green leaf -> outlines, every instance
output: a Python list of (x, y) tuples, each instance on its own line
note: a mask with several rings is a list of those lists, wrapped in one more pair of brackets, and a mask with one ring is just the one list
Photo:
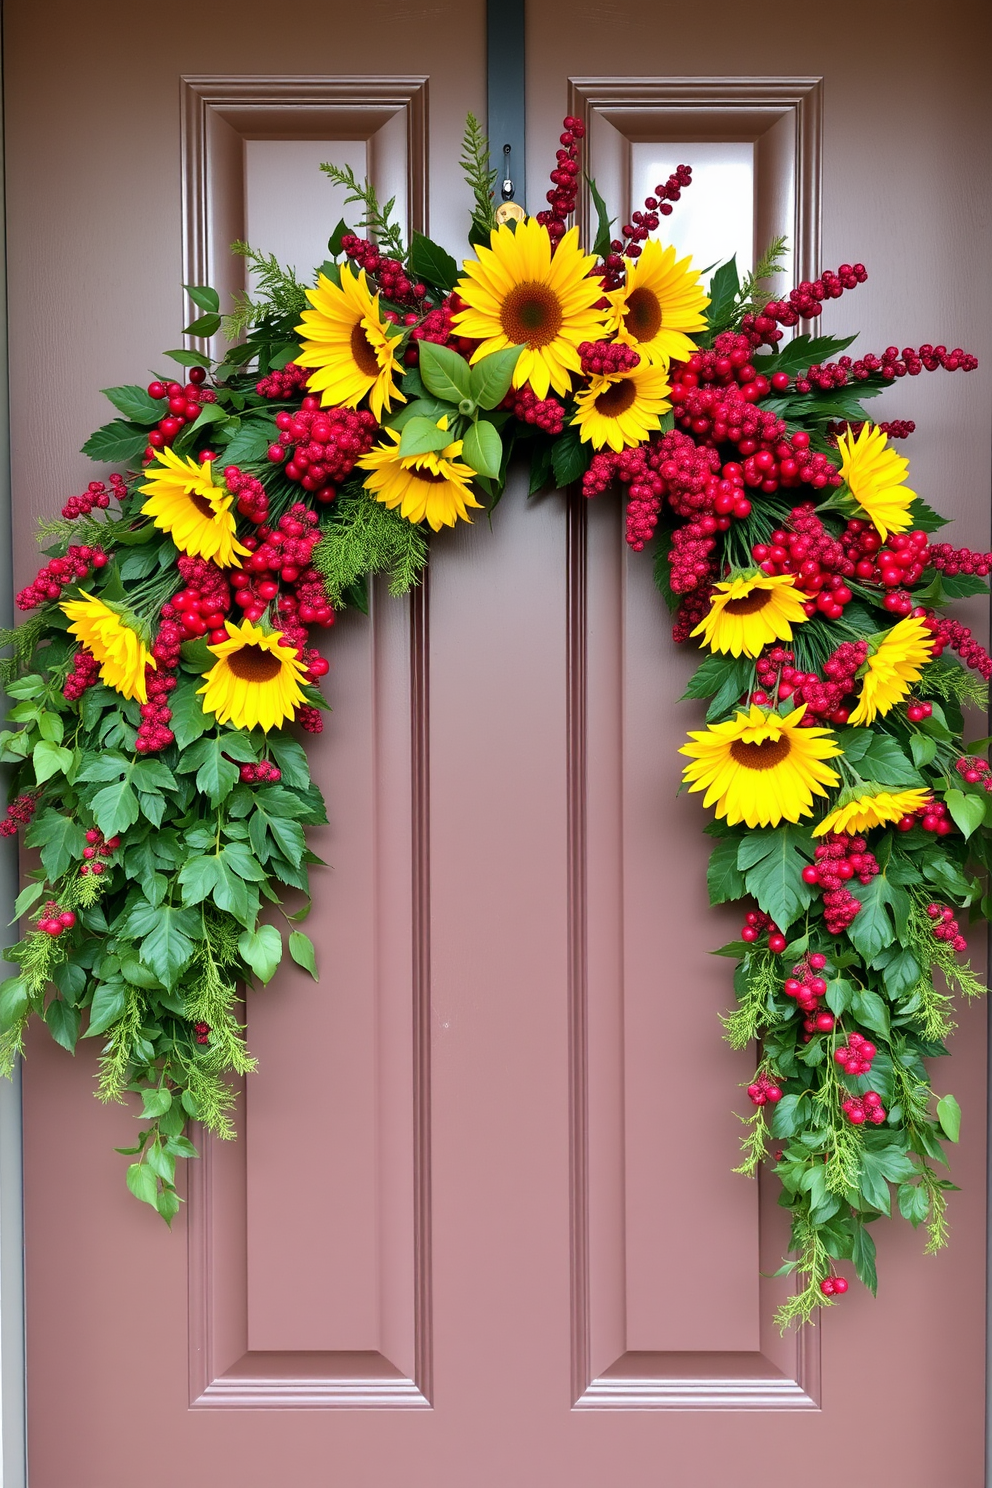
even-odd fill
[(67, 774), (73, 763), (73, 752), (44, 738), (33, 747), (32, 758), (37, 784), (41, 785), (57, 773)]
[(319, 980), (316, 965), (315, 949), (309, 937), (301, 931), (294, 930), (290, 933), (288, 942), (291, 957), (296, 963), (309, 972), (315, 981)]
[(222, 324), (220, 314), (208, 314), (194, 320), (184, 327), (184, 334), (188, 334), (203, 337), (211, 337), (219, 331)]
[(851, 1006), (855, 1017), (861, 1025), (882, 1036), (888, 1037), (890, 1030), (888, 1008), (879, 994), (868, 989), (860, 989), (856, 988), (851, 999)]
[(609, 255), (612, 236), (611, 230), (614, 220), (609, 217), (607, 207), (594, 179), (587, 175), (586, 180), (597, 214), (597, 231), (592, 250), (600, 259), (605, 259)]
[(126, 419), (149, 428), (157, 423), (163, 416), (167, 409), (167, 402), (166, 398), (154, 399), (144, 389), (136, 385), (126, 385), (102, 390), (104, 394)]
[(172, 718), (169, 725), (175, 736), (176, 744), (180, 751), (184, 751), (199, 738), (213, 724), (213, 718), (204, 714), (197, 691), (200, 680), (181, 676), (179, 682), (169, 698), (169, 706), (172, 712)]
[(144, 1163), (134, 1163), (128, 1167), (126, 1177), (127, 1185), (131, 1193), (137, 1198), (157, 1209), (158, 1180), (153, 1170)]
[(903, 887), (891, 882), (884, 870), (867, 885), (858, 885), (850, 890), (863, 906), (847, 930), (848, 938), (864, 959), (870, 962), (884, 948), (905, 935), (910, 911), (910, 897)]
[(4, 1034), (19, 1026), (29, 1009), (30, 1001), (27, 985), (23, 977), (7, 978), (0, 986), (0, 1033)]
[(126, 1003), (126, 989), (121, 981), (109, 981), (98, 984), (89, 1011), (89, 1020), (85, 1037), (91, 1037), (103, 1032), (109, 1027), (123, 1014)]
[(307, 789), (312, 784), (306, 752), (297, 741), (273, 734), (269, 736), (268, 747), (270, 754), (281, 771), (283, 785), (292, 789)]
[(268, 420), (253, 419), (244, 421), (224, 447), (224, 464), (234, 464), (240, 466), (261, 461), (265, 458), (268, 447), (277, 441), (279, 431), (275, 423)]
[(139, 803), (136, 795), (127, 778), (106, 786), (93, 797), (91, 807), (96, 824), (106, 837), (117, 835), (136, 822), (139, 815)]
[(881, 733), (871, 733), (869, 745), (862, 755), (860, 773), (865, 778), (871, 778), (881, 785), (903, 788), (922, 785), (921, 779), (896, 741), (889, 735)]
[(58, 879), (68, 868), (73, 861), (81, 859), (83, 849), (86, 845), (84, 828), (79, 824), (49, 808), (39, 815), (30, 825), (25, 836), (26, 847), (40, 847), (42, 863), (50, 880)]
[(828, 983), (825, 998), (828, 1007), (835, 1017), (841, 1017), (851, 1004), (853, 988), (850, 982), (842, 978), (834, 978)]
[(478, 406), (486, 410), (493, 410), (503, 401), (510, 389), (514, 370), (524, 347), (515, 345), (481, 358), (470, 370), (470, 396)]
[(143, 1108), (142, 1114), (143, 1118), (155, 1119), (161, 1116), (172, 1107), (172, 1093), (165, 1087), (142, 1090)]
[(791, 374), (807, 370), (811, 365), (824, 363), (834, 359), (854, 342), (856, 336), (840, 338), (802, 334), (786, 344), (775, 357), (756, 357), (752, 359), (757, 370), (770, 378), (775, 372), (784, 371)]
[(570, 426), (552, 444), (552, 467), (556, 484), (559, 489), (564, 489), (579, 481), (589, 465), (592, 453), (591, 446), (582, 443), (577, 429)]
[(408, 265), (413, 277), (449, 293), (453, 289), (459, 277), (459, 270), (455, 259), (439, 245), (415, 229), (412, 234), (408, 258)]
[(887, 1216), (890, 1212), (890, 1195), (888, 1181), (899, 1182), (917, 1175), (917, 1169), (910, 1158), (892, 1144), (877, 1150), (867, 1148), (863, 1151), (859, 1188), (861, 1194), (867, 1203)]
[(186, 753), (181, 767), (186, 773), (196, 768), (196, 787), (209, 797), (211, 806), (216, 807), (228, 796), (240, 778), (239, 766), (224, 755), (236, 753), (228, 737), (200, 738)]
[(937, 752), (937, 742), (934, 738), (915, 732), (910, 739), (910, 744), (914, 765), (919, 769), (931, 763)]
[(939, 1099), (937, 1103), (937, 1115), (942, 1129), (948, 1140), (956, 1144), (959, 1140), (962, 1114), (960, 1106), (954, 1095), (948, 1094)]
[(187, 367), (199, 366), (209, 370), (211, 363), (209, 357), (199, 352), (183, 349), (177, 349), (164, 352), (164, 354), (182, 366)]
[(712, 330), (722, 330), (731, 317), (740, 284), (735, 255), (726, 263), (720, 266), (713, 275), (709, 288), (710, 303), (706, 312), (707, 323)]
[(179, 879), (184, 905), (198, 904), (213, 894), (222, 873), (222, 868), (218, 854), (212, 854), (190, 857), (180, 870)]
[(30, 911), (33, 906), (47, 893), (47, 886), (45, 881), (28, 883), (16, 897), (14, 907), (14, 917), (10, 923), (12, 924)]
[(784, 1096), (775, 1106), (771, 1124), (772, 1135), (776, 1137), (787, 1137), (792, 1136), (801, 1131), (808, 1118), (808, 1100), (806, 1096), (789, 1094)]
[(327, 249), (332, 258), (338, 258), (343, 251), (343, 238), (352, 232), (342, 217), (338, 223), (328, 240)]
[(745, 881), (737, 863), (739, 839), (735, 837), (726, 837), (718, 841), (711, 854), (707, 872), (707, 880), (710, 903), (716, 905), (744, 897), (746, 890)]
[(810, 836), (799, 827), (784, 825), (776, 829), (750, 832), (739, 842), (738, 865), (745, 875), (747, 889), (757, 900), (760, 908), (771, 917), (781, 930), (785, 931), (812, 902), (814, 890), (802, 880), (802, 871), (813, 856)]
[(419, 372), (424, 385), (428, 391), (450, 403), (456, 403), (471, 397), (470, 386), (470, 371), (467, 361), (452, 349), (425, 340), (420, 343)]
[(155, 1200), (155, 1207), (160, 1216), (171, 1227), (171, 1222), (181, 1206), (181, 1201), (174, 1187), (168, 1184), (160, 1189)]
[[(437, 398), (418, 398), (404, 406), (388, 419), (388, 426), (401, 432), (411, 420), (416, 418), (429, 419), (435, 426), (440, 418), (451, 413), (451, 405)], [(449, 443), (451, 439), (450, 433), (448, 437)]]
[(470, 425), (464, 436), (462, 458), (476, 472), (491, 479), (496, 479), (500, 472), (503, 448), (499, 433), (489, 421), (481, 420)]
[(209, 314), (217, 315), (220, 310), (220, 298), (218, 292), (210, 286), (183, 285), (191, 300), (198, 308)]
[(282, 958), (283, 950), (282, 936), (277, 928), (271, 925), (261, 925), (256, 931), (246, 930), (239, 938), (238, 949), (242, 959), (264, 985), (270, 981)]
[[(985, 798), (977, 795), (967, 794), (957, 790), (948, 790), (943, 797), (952, 818), (967, 841), (983, 822), (985, 817)], [(42, 747), (38, 745), (35, 752)]]
[(855, 1222), (852, 1249), (852, 1259), (859, 1279), (875, 1296), (877, 1293), (876, 1247), (873, 1237), (863, 1223)]
[(171, 989), (180, 971), (189, 961), (193, 952), (192, 937), (196, 935), (200, 918), (190, 909), (178, 909), (166, 905), (154, 906), (144, 899), (132, 909), (126, 923), (126, 933), (141, 939), (141, 958), (158, 975), (164, 986)]
[(442, 450), (452, 442), (452, 433), (438, 428), (437, 422), (428, 418), (415, 417), (409, 420), (403, 428), (397, 453), (403, 458)]
[(93, 460), (108, 463), (123, 463), (135, 460), (142, 454), (147, 444), (147, 430), (131, 423), (118, 419), (100, 428), (88, 439), (80, 452)]
[(79, 1030), (80, 1018), (79, 1010), (60, 998), (54, 998), (48, 1005), (45, 1011), (45, 1021), (55, 1041), (70, 1052), (74, 1053)]

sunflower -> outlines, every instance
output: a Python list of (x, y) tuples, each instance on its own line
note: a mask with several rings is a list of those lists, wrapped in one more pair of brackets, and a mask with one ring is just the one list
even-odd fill
[(340, 270), (340, 288), (321, 273), (316, 287), (306, 291), (312, 309), (302, 312), (302, 323), (294, 329), (303, 337), (301, 354), (295, 357), (296, 364), (316, 369), (309, 378), (309, 389), (320, 393), (322, 404), (354, 408), (368, 393), (372, 412), (381, 421), (383, 409), (390, 410), (391, 400), (406, 401), (393, 379), (403, 371), (396, 354), (397, 333), (390, 334), (390, 326), (379, 310), (379, 296), (370, 294), (364, 269), (355, 272), (347, 263)]
[(739, 576), (716, 585), (708, 614), (691, 634), (702, 637), (702, 643), (716, 652), (757, 657), (765, 646), (775, 640), (792, 639), (792, 626), (806, 621), (802, 597), (796, 590), (793, 576), (788, 574), (769, 576), (759, 573), (751, 576)]
[(513, 387), (530, 386), (538, 399), (545, 399), (551, 386), (562, 395), (570, 389), (570, 373), (582, 370), (577, 347), (582, 341), (599, 339), (603, 335), (604, 313), (593, 308), (603, 294), (601, 280), (589, 277), (597, 256), (583, 254), (578, 246), (578, 229), (573, 227), (562, 238), (553, 256), (547, 229), (532, 217), (512, 228), (504, 224), (491, 233), (491, 247), (478, 246), (476, 259), (463, 262), (465, 276), (455, 287), (467, 307), (453, 317), (459, 335), (481, 341), (471, 357), (472, 362), (512, 345), (524, 346), (513, 373)]
[(930, 792), (924, 789), (914, 789), (894, 793), (863, 786), (844, 793), (838, 805), (813, 830), (813, 836), (820, 836), (835, 832), (860, 834), (872, 828), (899, 821), (903, 816), (911, 816), (932, 798)]
[(641, 256), (628, 265), (625, 286), (607, 295), (612, 307), (612, 328), (618, 341), (635, 347), (647, 361), (665, 366), (672, 360), (686, 360), (697, 347), (687, 333), (706, 331), (707, 323), (703, 312), (710, 302), (688, 257), (677, 261), (675, 247), (663, 247), (654, 239), (644, 245)]
[(360, 467), (372, 471), (365, 481), (365, 487), (375, 499), (390, 509), (399, 506), (401, 515), (413, 524), (426, 520), (435, 532), (443, 525), (454, 527), (457, 519), (471, 521), (466, 508), (482, 509), (466, 483), (476, 474), (467, 464), (457, 461), (462, 449), (462, 440), (455, 440), (440, 451), (402, 457), (396, 453), (401, 437), (400, 431), (387, 427), (383, 431), (392, 444), (381, 444), (358, 461)]
[(83, 593), (80, 599), (63, 602), (60, 607), (71, 623), (68, 629), (90, 652), (99, 663), (101, 681), (127, 698), (135, 698), (142, 704), (147, 701), (146, 668), (157, 669), (157, 664), (141, 638), (119, 611), (93, 595)]
[(839, 775), (823, 762), (842, 753), (830, 729), (800, 727), (806, 709), (804, 704), (785, 717), (752, 705), (749, 713), (738, 712), (733, 719), (690, 734), (690, 742), (679, 751), (693, 759), (682, 774), (691, 792), (706, 790), (703, 806), (715, 805), (717, 817), (725, 817), (730, 826), (744, 821), (749, 828), (774, 826), (783, 820), (794, 822), (812, 813), (813, 794), (824, 795), (839, 783)]
[(670, 392), (665, 369), (654, 367), (642, 361), (640, 365), (622, 373), (593, 377), (588, 386), (576, 396), (577, 413), (571, 424), (579, 426), (581, 441), (590, 442), (597, 451), (607, 444), (615, 451), (642, 443), (660, 427), (660, 415), (671, 407), (665, 396)]
[(149, 498), (140, 510), (152, 519), (155, 526), (171, 535), (177, 548), (185, 554), (210, 560), (222, 567), (240, 567), (240, 555), (247, 555), (249, 550), (237, 541), (235, 519), (230, 509), (234, 498), (222, 487), (215, 485), (212, 479), (212, 461), (198, 463), (190, 457), (180, 458), (171, 449), (165, 448), (157, 453), (159, 463), (146, 471), (146, 482), (138, 489)]
[(909, 462), (889, 446), (886, 435), (879, 428), (866, 424), (856, 437), (850, 430), (838, 437), (838, 447), (842, 456), (841, 473), (855, 499), (870, 519), (884, 541), (891, 532), (902, 533), (912, 526), (910, 507), (917, 494), (903, 484), (909, 468)]
[(912, 684), (918, 680), (923, 666), (931, 657), (934, 638), (921, 617), (906, 617), (883, 636), (873, 653), (867, 659), (860, 698), (848, 721), (852, 725), (871, 724), (877, 715), (884, 715), (908, 694)]
[(306, 700), (301, 686), (307, 671), (280, 632), (267, 633), (247, 619), (239, 625), (227, 621), (228, 640), (207, 648), (219, 659), (205, 677), (204, 686), (198, 690), (204, 712), (215, 714), (220, 724), (230, 723), (236, 728), (252, 729), (259, 726), (266, 732), (294, 719), (296, 708)]

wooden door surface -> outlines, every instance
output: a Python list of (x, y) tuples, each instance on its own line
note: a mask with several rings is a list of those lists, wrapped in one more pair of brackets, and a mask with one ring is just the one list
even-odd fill
[[(779, 1339), (770, 1319), (789, 1282), (767, 1280), (787, 1242), (773, 1187), (733, 1176), (749, 1058), (721, 1042), (718, 1015), (730, 1002), (728, 963), (707, 954), (736, 926), (733, 912), (705, 912), (705, 822), (696, 800), (676, 796), (679, 745), (698, 715), (678, 699), (693, 660), (676, 649), (645, 556), (627, 553), (616, 499), (528, 498), (519, 473), (493, 516), (435, 541), (429, 581), (408, 603), (376, 590), (369, 619), (350, 612), (328, 635), (330, 723), (311, 756), (329, 807), (311, 922), (322, 979), (286, 967), (248, 1006), (249, 1042), (260, 1063), (240, 1108), (238, 1144), (207, 1144), (172, 1232), (127, 1195), (114, 1147), (130, 1143), (132, 1114), (93, 1100), (94, 1053), (32, 1040), (24, 1076), (31, 1488), (216, 1488), (689, 1488), (827, 1486), (842, 1473), (903, 1488), (978, 1488), (983, 1481), (984, 1235), (984, 1010), (965, 1008), (954, 1042), (954, 1087), (970, 1117), (955, 1158), (952, 1250), (929, 1261), (907, 1226), (878, 1236), (885, 1283), (877, 1301), (855, 1290), (816, 1329)], [(225, 246), (239, 235), (315, 263), (340, 212), (315, 163), (336, 156), (371, 172), (414, 225), (461, 252), (469, 202), (455, 164), (465, 112), (486, 113), (483, 0), (312, 6), (296, 13), (230, 0), (175, 14), (123, 0), (5, 6), (15, 548), (19, 584), (35, 572), (34, 524), (92, 477), (77, 448), (103, 417), (97, 388), (142, 379), (177, 341), (184, 281), (237, 285)], [(915, 418), (914, 485), (959, 519), (956, 541), (988, 547), (988, 214), (974, 183), (986, 159), (980, 3), (866, 2), (851, 18), (721, 0), (695, 12), (667, 3), (528, 0), (528, 202), (537, 211), (565, 112), (587, 118), (591, 169), (624, 214), (654, 167), (697, 157), (750, 170), (751, 243), (785, 229), (798, 271), (864, 260), (870, 282), (828, 312), (833, 334), (864, 327), (864, 346), (944, 340), (985, 357), (974, 378), (903, 382), (886, 399), (886, 417)], [(720, 239), (730, 198), (716, 176), (699, 227)]]

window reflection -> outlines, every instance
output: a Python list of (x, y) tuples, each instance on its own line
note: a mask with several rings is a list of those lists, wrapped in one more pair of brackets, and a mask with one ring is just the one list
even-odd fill
[(692, 166), (694, 183), (684, 191), (671, 216), (661, 218), (660, 227), (651, 235), (664, 244), (674, 244), (680, 256), (690, 253), (699, 269), (724, 261), (735, 253), (741, 274), (754, 267), (755, 147), (751, 142), (707, 142), (676, 144), (631, 143), (631, 210), (643, 209), (644, 198), (652, 193), (656, 184), (665, 181), (680, 162)]
[(360, 180), (368, 170), (365, 141), (277, 140), (245, 140), (245, 215), (247, 240), (256, 250), (275, 255), (280, 264), (292, 266), (303, 283), (310, 284), (313, 269), (327, 258), (327, 241), (341, 217), (353, 224), (362, 209), (345, 205), (346, 188), (334, 185), (319, 167), (324, 162), (351, 166)]

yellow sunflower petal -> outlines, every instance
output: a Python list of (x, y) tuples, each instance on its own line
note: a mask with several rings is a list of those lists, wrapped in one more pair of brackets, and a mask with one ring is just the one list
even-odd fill
[(305, 698), (302, 687), (307, 671), (280, 632), (267, 633), (259, 626), (247, 620), (238, 625), (227, 621), (228, 640), (208, 648), (218, 660), (204, 678), (204, 684), (198, 691), (204, 712), (214, 713), (221, 724), (231, 723), (235, 728), (251, 729), (259, 726), (267, 732), (292, 720)]
[(306, 293), (312, 308), (303, 312), (296, 332), (303, 337), (301, 353), (295, 359), (299, 365), (314, 369), (309, 380), (310, 388), (320, 393), (322, 405), (354, 407), (366, 396), (377, 419), (390, 410), (392, 401), (406, 402), (395, 380), (402, 375), (402, 367), (396, 353), (397, 338), (380, 312), (378, 295), (371, 295), (364, 270), (355, 271), (346, 263), (340, 270), (340, 286), (319, 274), (317, 286)]
[(679, 751), (691, 758), (682, 775), (691, 792), (705, 791), (703, 806), (714, 806), (717, 814), (733, 826), (743, 821), (750, 828), (778, 825), (783, 820), (795, 822), (811, 814), (814, 795), (824, 795), (839, 783), (839, 776), (825, 761), (842, 753), (830, 729), (800, 727), (805, 711), (805, 704), (784, 717), (752, 706), (748, 713), (738, 712), (733, 719), (690, 734), (690, 742)]
[(884, 540), (891, 532), (902, 533), (912, 526), (910, 508), (916, 495), (904, 482), (909, 468), (908, 461), (889, 446), (886, 435), (876, 427), (866, 424), (857, 436), (849, 431), (838, 438), (838, 449), (842, 456), (841, 473), (852, 494)]
[(876, 716), (885, 714), (906, 697), (932, 655), (933, 637), (923, 618), (911, 616), (899, 621), (881, 640), (866, 662), (860, 698), (848, 721), (853, 726), (872, 723)]
[(708, 614), (692, 633), (713, 651), (740, 656), (757, 657), (765, 646), (773, 641), (792, 639), (792, 626), (806, 622), (802, 596), (797, 592), (793, 575), (756, 575), (749, 577), (741, 576), (716, 585)]
[(146, 668), (157, 670), (157, 663), (138, 635), (118, 612), (96, 597), (85, 593), (79, 599), (63, 602), (60, 607), (70, 621), (69, 630), (100, 664), (101, 680), (127, 698), (134, 698), (143, 704), (147, 701)]
[(898, 822), (902, 817), (913, 815), (932, 798), (926, 789), (912, 789), (900, 792), (870, 792), (854, 795), (842, 805), (835, 807), (813, 830), (813, 836), (821, 836), (833, 833), (860, 834), (875, 827)]

